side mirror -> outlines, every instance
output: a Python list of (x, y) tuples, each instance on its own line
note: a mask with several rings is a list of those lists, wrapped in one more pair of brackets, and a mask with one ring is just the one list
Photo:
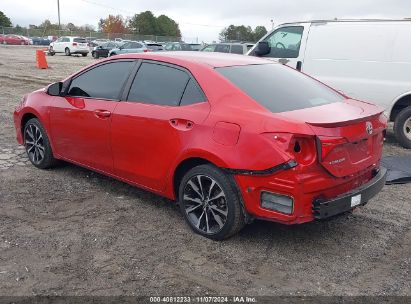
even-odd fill
[(261, 41), (259, 42), (258, 42), (257, 46), (254, 52), (258, 56), (262, 56), (270, 53), (271, 49), (267, 41)]
[(47, 94), (51, 96), (60, 96), (62, 88), (63, 83), (61, 82), (57, 82), (52, 84), (47, 88)]

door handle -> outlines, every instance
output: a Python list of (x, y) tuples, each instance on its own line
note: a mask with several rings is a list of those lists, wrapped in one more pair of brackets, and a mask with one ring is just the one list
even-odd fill
[(171, 126), (175, 128), (176, 129), (184, 131), (192, 129), (194, 125), (194, 122), (188, 120), (182, 119), (171, 119), (170, 122)]
[(95, 110), (94, 113), (96, 117), (101, 118), (106, 118), (111, 116), (111, 112), (106, 110)]

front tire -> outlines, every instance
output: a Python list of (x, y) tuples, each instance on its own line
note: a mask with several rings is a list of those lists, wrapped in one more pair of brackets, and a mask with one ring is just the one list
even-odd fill
[(89, 54), (87, 53), (82, 53), (82, 56), (85, 57)]
[(245, 219), (238, 189), (233, 178), (216, 167), (211, 165), (200, 165), (188, 171), (181, 181), (179, 188), (179, 204), (186, 221), (195, 232), (205, 237), (215, 240), (222, 240), (228, 238), (242, 229), (245, 224)]
[(67, 56), (71, 56), (71, 53), (69, 48), (65, 48), (65, 55)]
[(397, 140), (404, 148), (411, 149), (411, 106), (408, 106), (399, 112), (395, 119), (394, 124), (394, 134)]
[(46, 132), (44, 128), (37, 118), (32, 118), (25, 124), (24, 129), (24, 145), (29, 159), (32, 164), (36, 167), (41, 169), (45, 169), (53, 167), (57, 162), (53, 155), (50, 143)]

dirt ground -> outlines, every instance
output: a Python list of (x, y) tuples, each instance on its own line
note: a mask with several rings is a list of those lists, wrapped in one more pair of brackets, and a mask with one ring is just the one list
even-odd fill
[[(223, 242), (214, 242), (194, 234), (185, 223), (175, 203), (150, 193), (70, 164), (65, 164), (53, 170), (38, 170), (29, 164), (22, 148), (17, 146), (12, 121), (12, 111), (23, 95), (47, 84), (61, 79), (93, 61), (90, 57), (68, 57), (61, 55), (47, 58), (50, 69), (38, 70), (35, 66), (35, 48), (23, 46), (0, 46), (0, 295), (233, 295), (411, 295), (410, 265), (411, 261), (411, 185), (386, 186), (381, 193), (366, 206), (350, 214), (327, 221), (294, 226), (286, 226), (257, 220), (235, 236)], [(411, 155), (411, 151), (407, 151), (396, 144), (390, 130), (384, 151), (384, 155)]]

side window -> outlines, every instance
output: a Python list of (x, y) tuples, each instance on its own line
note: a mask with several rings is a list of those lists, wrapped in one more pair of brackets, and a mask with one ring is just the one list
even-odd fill
[(143, 62), (137, 73), (129, 92), (128, 101), (134, 101), (144, 103), (161, 105), (174, 106), (179, 104), (190, 76), (184, 71), (171, 67), (163, 65), (152, 63)]
[(186, 87), (180, 103), (181, 106), (193, 104), (203, 102), (206, 100), (204, 95), (203, 93), (198, 87), (195, 82), (191, 77)]
[(165, 49), (169, 51), (172, 50), (173, 45), (171, 44), (167, 44), (165, 47)]
[(63, 38), (63, 42), (70, 42), (70, 38)]
[(300, 45), (304, 27), (300, 26), (292, 26), (288, 27), (283, 27), (278, 29), (265, 39), (264, 41), (267, 41), (271, 49), (269, 54), (263, 56), (263, 57), (286, 58), (297, 58), (299, 54)]
[(230, 45), (221, 44), (217, 44), (215, 50), (215, 52), (229, 53), (230, 51)]
[(207, 46), (201, 50), (204, 52), (214, 52), (216, 47), (216, 45), (209, 45)]
[(243, 46), (241, 45), (232, 45), (231, 48), (231, 53), (239, 54), (243, 54), (244, 53), (243, 50)]
[(130, 43), (126, 43), (121, 47), (124, 49), (130, 49), (131, 47), (130, 48), (131, 44)]
[(107, 99), (118, 99), (123, 85), (127, 79), (134, 64), (134, 61), (119, 61), (117, 62), (113, 62), (102, 65), (85, 72), (72, 80), (68, 91), (68, 95), (73, 96), (98, 98)]

